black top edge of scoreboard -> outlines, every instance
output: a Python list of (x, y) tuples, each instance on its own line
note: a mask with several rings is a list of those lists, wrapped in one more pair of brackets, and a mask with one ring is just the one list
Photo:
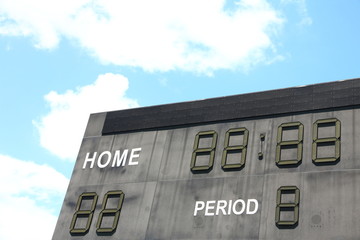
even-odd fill
[(292, 113), (293, 114), (299, 113), (351, 107), (360, 107), (360, 78), (354, 79), (332, 82), (275, 90), (208, 99), (197, 101), (186, 102), (154, 106), (109, 112), (107, 113), (104, 125), (102, 131), (103, 135), (125, 132), (130, 132), (142, 130), (164, 129), (167, 128), (216, 122), (281, 115)]

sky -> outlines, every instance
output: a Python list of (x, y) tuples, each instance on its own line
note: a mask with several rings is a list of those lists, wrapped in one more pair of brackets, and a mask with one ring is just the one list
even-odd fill
[(31, 240), (46, 240), (51, 239), (90, 113), (164, 104), (232, 95), (356, 78), (360, 78), (360, 0), (354, 0), (307, 0), (136, 0), (129, 1), (109, 0), (0, 0), (0, 167), (1, 190), (0, 195), (0, 240), (24, 239)]

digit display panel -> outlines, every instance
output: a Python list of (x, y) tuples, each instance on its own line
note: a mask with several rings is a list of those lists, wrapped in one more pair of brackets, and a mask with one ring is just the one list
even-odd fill
[(357, 203), (360, 199), (360, 78), (343, 81), (189, 102), (94, 114), (90, 116), (52, 240), (137, 239), (357, 239), (360, 234), (360, 207)]

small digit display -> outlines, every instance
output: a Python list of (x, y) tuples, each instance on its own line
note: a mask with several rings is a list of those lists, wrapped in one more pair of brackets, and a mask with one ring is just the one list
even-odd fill
[[(102, 203), (102, 207), (97, 220), (96, 231), (99, 235), (102, 234), (111, 234), (116, 231), (121, 210), (125, 195), (122, 191), (118, 190), (114, 191), (110, 191), (105, 194)], [(77, 202), (75, 212), (72, 219), (70, 226), (70, 235), (86, 235), (90, 228), (98, 199), (98, 195), (94, 192), (85, 192), (80, 195)], [(109, 204), (109, 199), (111, 199), (112, 204)], [(116, 207), (108, 207), (110, 205), (114, 206)]]
[[(109, 191), (109, 192), (105, 194), (102, 205), (102, 208), (98, 218), (97, 224), (97, 228), (96, 232), (99, 233), (111, 233), (115, 231), (117, 227), (124, 198), (124, 193), (121, 191)], [(109, 217), (113, 218), (112, 222), (111, 227), (103, 227), (102, 225), (104, 217)], [(110, 199), (116, 199), (117, 203), (115, 208), (108, 208), (107, 206), (109, 198)]]
[[(276, 225), (280, 228), (287, 228), (285, 227), (293, 228), (297, 226), (299, 218), (299, 212), (300, 194), (300, 190), (295, 186), (281, 186), (277, 191), (276, 206), (275, 221)], [(290, 196), (288, 195), (293, 195), (293, 201), (285, 201), (289, 199), (288, 198), (284, 199), (285, 197), (283, 196)]]
[[(341, 132), (341, 122), (335, 118), (330, 119), (326, 119), (318, 120), (313, 124), (313, 132), (312, 155), (312, 159), (315, 164), (333, 164), (337, 163), (340, 159), (340, 150), (341, 144), (340, 140)], [(319, 131), (323, 128), (334, 128), (334, 136), (319, 137)], [(333, 156), (322, 156), (324, 157), (319, 156), (319, 148), (333, 147)]]
[[(200, 132), (196, 135), (195, 139), (194, 144), (190, 168), (193, 173), (204, 172), (208, 172), (212, 170), (214, 162), (215, 151), (217, 139), (217, 133), (214, 131), (203, 131), (205, 132)], [(198, 158), (200, 158), (201, 157), (207, 157), (208, 159), (207, 165), (197, 165)], [(200, 147), (199, 145), (202, 140), (209, 140), (212, 142), (207, 146), (202, 146)]]
[[(304, 128), (302, 123), (298, 122), (293, 122), (289, 123), (285, 123), (281, 124), (278, 128), (277, 138), (276, 155), (276, 164), (279, 166), (296, 165), (300, 164), (302, 160), (303, 144), (303, 136)], [(282, 153), (286, 150), (290, 150), (288, 151), (296, 150), (296, 158), (294, 159), (283, 159)], [(297, 136), (288, 140), (284, 140), (284, 136), (283, 138), (284, 133), (295, 131), (293, 130), (297, 131)]]
[[(98, 195), (97, 194), (93, 192), (88, 192), (90, 193), (83, 193), (79, 196), (76, 207), (76, 210), (73, 216), (70, 227), (70, 233), (73, 234), (86, 234), (88, 231), (90, 227), (92, 221), (93, 215), (96, 205), (98, 199)], [(84, 219), (82, 218), (87, 218), (86, 223), (84, 227), (76, 227), (76, 224), (79, 219)], [(90, 209), (85, 209), (84, 211), (83, 206), (85, 201), (91, 201), (91, 204)]]
[[(224, 170), (239, 170), (245, 165), (247, 149), (249, 131), (245, 128), (238, 128), (236, 129), (232, 129), (228, 130), (225, 137), (225, 141), (221, 165)], [(239, 158), (239, 162), (237, 163), (228, 163), (228, 155), (231, 155), (241, 156)], [(242, 138), (242, 144), (240, 144), (230, 145), (231, 139), (231, 138), (235, 138), (239, 137), (240, 135)]]

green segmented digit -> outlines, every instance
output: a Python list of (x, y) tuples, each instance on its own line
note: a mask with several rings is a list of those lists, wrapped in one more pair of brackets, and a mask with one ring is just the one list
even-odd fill
[[(214, 131), (204, 131), (198, 133), (195, 138), (192, 156), (190, 168), (193, 173), (202, 172), (208, 172), (212, 170), (214, 161), (216, 143), (217, 141), (217, 133)], [(196, 163), (199, 156), (209, 156), (208, 164), (206, 165), (199, 165), (199, 167)], [(199, 147), (200, 139), (211, 138), (211, 146), (200, 148)]]
[[(338, 119), (334, 118), (330, 118), (332, 119), (327, 119), (317, 120), (313, 125), (313, 132), (312, 155), (312, 160), (314, 164), (333, 164), (340, 160), (340, 152), (341, 144), (340, 140), (341, 132), (341, 123)], [(319, 157), (318, 154), (318, 147), (321, 146), (330, 146), (332, 145), (336, 146), (335, 147), (334, 156), (332, 157)], [(331, 126), (335, 127), (335, 136), (331, 137), (319, 138), (319, 128), (324, 127), (328, 127)]]
[[(96, 232), (99, 233), (111, 233), (115, 232), (118, 224), (118, 222), (120, 215), (121, 210), (125, 195), (122, 191), (110, 191), (105, 194), (105, 195), (103, 199), (102, 207), (97, 223), (97, 228)], [(113, 221), (111, 225), (111, 227), (102, 227), (103, 219), (105, 217), (113, 217)], [(110, 198), (117, 198), (117, 201), (116, 208), (107, 208), (107, 203)]]
[[(285, 123), (281, 124), (278, 128), (277, 138), (276, 157), (276, 163), (278, 166), (295, 165), (299, 164), (302, 160), (303, 144), (303, 136), (304, 128), (302, 123), (298, 122), (291, 122), (289, 123)], [(297, 150), (296, 159), (287, 159), (283, 160), (281, 156), (281, 153), (283, 149), (287, 149), (288, 148), (296, 148)], [(283, 139), (283, 135), (284, 131), (290, 130), (294, 130), (292, 129), (297, 129), (298, 133), (297, 139), (284, 141)]]
[[(249, 131), (245, 128), (238, 128), (236, 129), (231, 129), (226, 132), (224, 148), (223, 152), (221, 165), (224, 171), (225, 170), (236, 170), (240, 169), (244, 166), (246, 159), (247, 147)], [(229, 153), (237, 154), (241, 154), (241, 156), (239, 160), (239, 163), (231, 163), (231, 164), (227, 162), (227, 158)], [(243, 139), (242, 144), (234, 145), (229, 146), (231, 137), (237, 136), (238, 135), (242, 135)]]
[[(275, 222), (278, 227), (296, 227), (298, 223), (299, 219), (299, 212), (300, 194), (300, 190), (295, 186), (281, 186), (277, 191), (276, 205)], [(293, 194), (294, 196), (294, 201), (289, 203), (284, 203), (282, 200), (282, 196), (286, 194)], [(292, 219), (282, 219), (281, 213), (284, 212), (290, 212), (293, 211), (293, 215)]]
[[(73, 216), (70, 227), (70, 233), (73, 234), (83, 234), (85, 235), (88, 231), (90, 227), (93, 218), (93, 214), (95, 209), (98, 198), (97, 194), (93, 192), (88, 192), (90, 193), (83, 193), (79, 196), (76, 207), (76, 210)], [(79, 218), (87, 218), (87, 219), (85, 227), (81, 228), (77, 228), (75, 227), (76, 223)], [(92, 200), (92, 201), (90, 209), (83, 210), (82, 208), (82, 204), (84, 200)]]

